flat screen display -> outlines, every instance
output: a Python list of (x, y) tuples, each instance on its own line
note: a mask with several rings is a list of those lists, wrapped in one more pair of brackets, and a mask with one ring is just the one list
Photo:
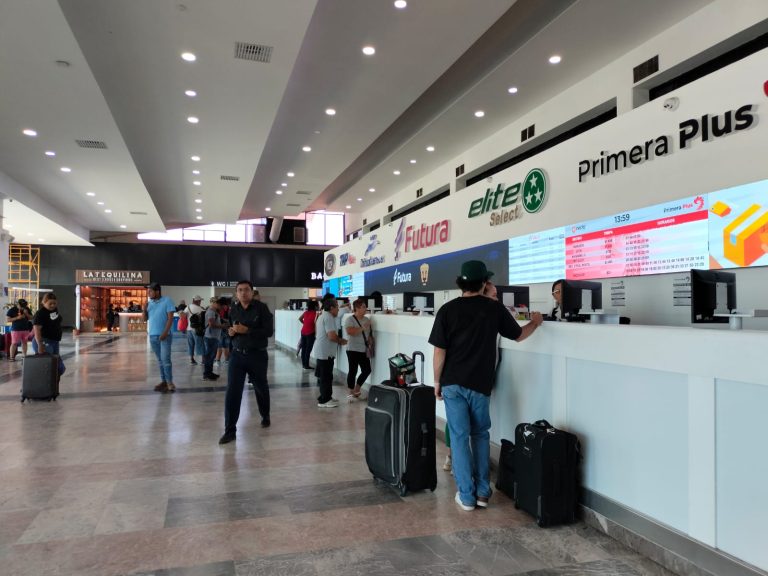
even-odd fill
[(509, 239), (509, 284), (526, 284), (544, 282), (563, 277), (565, 273), (565, 228), (558, 228)]
[(711, 193), (709, 197), (709, 257), (708, 268), (713, 269), (741, 267), (762, 266), (768, 265), (768, 181), (764, 180)]

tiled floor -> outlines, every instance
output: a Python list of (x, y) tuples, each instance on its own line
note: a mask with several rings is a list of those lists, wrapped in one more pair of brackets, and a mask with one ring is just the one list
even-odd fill
[[(331, 410), (317, 410), (315, 382), (291, 353), (271, 349), (272, 428), (261, 430), (252, 392), (244, 400), (237, 442), (222, 447), (216, 443), (222, 431), (225, 376), (214, 386), (202, 381), (200, 366), (190, 366), (184, 340), (174, 341), (174, 379), (180, 391), (170, 396), (150, 391), (158, 379), (155, 363), (141, 335), (97, 335), (65, 340), (62, 350), (68, 370), (61, 383), (62, 395), (57, 402), (18, 403), (22, 362), (0, 364), (0, 572), (3, 576), (90, 575), (372, 575), (537, 575), (670, 575), (659, 566), (584, 525), (541, 530), (502, 494), (494, 494), (490, 509), (463, 512), (453, 502), (454, 487), (450, 475), (440, 470), (438, 490), (400, 497), (395, 491), (373, 483), (364, 461), (364, 403), (356, 402)], [(346, 388), (337, 388), (336, 396), (343, 400)], [(445, 453), (441, 446), (437, 455), (441, 462)]]

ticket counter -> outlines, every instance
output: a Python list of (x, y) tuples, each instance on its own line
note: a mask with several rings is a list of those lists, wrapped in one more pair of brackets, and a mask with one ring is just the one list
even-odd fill
[[(641, 534), (659, 535), (686, 540), (768, 566), (768, 525), (764, 522), (768, 514), (768, 459), (755, 456), (764, 453), (768, 437), (764, 423), (768, 408), (768, 372), (763, 358), (768, 347), (768, 331), (725, 331), (700, 328), (547, 323), (521, 344), (502, 339), (502, 356), (491, 404), (491, 441), (497, 445), (502, 438), (513, 438), (515, 424), (543, 418), (580, 436), (584, 457), (582, 465), (583, 501), (590, 508)], [(424, 351), (426, 358), (426, 384), (432, 384), (432, 347), (426, 343), (435, 318), (377, 314), (372, 317), (377, 346), (370, 381), (377, 382), (388, 378), (387, 358), (398, 352)], [(276, 311), (276, 342), (294, 350), (301, 325), (297, 320), (299, 312)], [(343, 347), (336, 363), (340, 372), (346, 372), (347, 364)], [(444, 418), (444, 406), (438, 402), (437, 417)]]

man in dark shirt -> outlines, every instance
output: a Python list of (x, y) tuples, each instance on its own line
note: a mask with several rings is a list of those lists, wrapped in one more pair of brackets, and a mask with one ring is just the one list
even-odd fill
[(273, 334), (274, 330), (273, 316), (266, 304), (254, 299), (254, 291), (251, 282), (247, 280), (240, 280), (236, 288), (236, 303), (230, 307), (228, 333), (232, 340), (232, 350), (228, 370), (228, 379), (225, 402), (225, 431), (218, 444), (225, 444), (235, 440), (237, 423), (239, 416), (246, 375), (253, 384), (258, 407), (261, 418), (261, 426), (265, 428), (270, 426), (270, 400), (267, 380), (268, 358), (267, 352), (268, 340)]
[(482, 261), (464, 262), (456, 282), (462, 292), (462, 296), (443, 305), (437, 313), (429, 341), (434, 347), (433, 365), (435, 392), (438, 400), (444, 400), (451, 441), (452, 467), (457, 489), (455, 500), (461, 509), (469, 511), (477, 507), (487, 507), (491, 492), (489, 477), (490, 444), (489, 439), (490, 420), (489, 403), (496, 365), (497, 334), (519, 342), (528, 337), (542, 322), (541, 313), (533, 312), (529, 323), (521, 328), (501, 302), (482, 296), (487, 280), (493, 275)]

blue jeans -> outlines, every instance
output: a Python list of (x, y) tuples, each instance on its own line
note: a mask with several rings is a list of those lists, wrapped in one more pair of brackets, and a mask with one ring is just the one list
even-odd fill
[[(58, 341), (43, 338), (43, 343), (46, 349), (46, 353), (54, 355), (59, 355), (58, 368), (59, 377), (64, 374), (66, 368), (59, 354), (60, 348), (60, 342)], [(36, 355), (38, 352), (38, 348), (36, 339), (32, 339), (32, 345), (33, 351)]]
[(214, 338), (204, 337), (204, 349), (205, 351), (203, 359), (203, 376), (210, 376), (213, 372), (213, 365), (218, 347), (219, 338)]
[(489, 477), (490, 439), (489, 431), (491, 424), (489, 410), (490, 397), (458, 385), (442, 386), (442, 394), (445, 405), (451, 444), (452, 468), (454, 477), (462, 503), (469, 506), (476, 505), (476, 497), (491, 497), (491, 490)]
[(161, 341), (158, 335), (149, 335), (150, 345), (159, 362), (161, 378), (162, 382), (173, 383), (171, 357), (171, 351), (173, 338), (170, 332), (165, 340)]
[(267, 350), (260, 350), (250, 351), (246, 354), (233, 349), (228, 368), (228, 379), (225, 400), (225, 432), (235, 433), (239, 417), (246, 374), (253, 383), (258, 409), (262, 419), (268, 421), (270, 417), (270, 397), (267, 379), (268, 357)]
[(316, 335), (313, 333), (308, 335), (301, 335), (301, 354), (302, 364), (304, 368), (310, 368), (310, 355), (315, 341)]
[(187, 340), (189, 356), (193, 359), (195, 354), (205, 355), (204, 336), (196, 336), (194, 329), (190, 327), (187, 332)]

